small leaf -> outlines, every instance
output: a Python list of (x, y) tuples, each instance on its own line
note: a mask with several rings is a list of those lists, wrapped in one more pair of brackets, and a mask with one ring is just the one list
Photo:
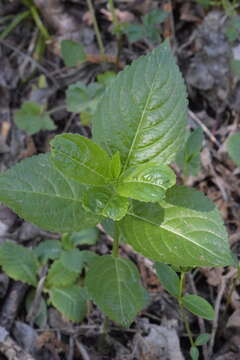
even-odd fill
[[(41, 329), (45, 327), (47, 323), (47, 319), (48, 315), (47, 310), (47, 305), (45, 300), (42, 296), (40, 299), (40, 303), (39, 308), (35, 317), (34, 318), (34, 323)], [(27, 313), (28, 313), (31, 308), (32, 304), (36, 294), (36, 292), (35, 290), (31, 290), (28, 294), (26, 298), (25, 305)]]
[(193, 346), (190, 348), (190, 352), (191, 358), (193, 360), (198, 360), (199, 358), (199, 351), (197, 347)]
[(69, 67), (76, 66), (86, 61), (86, 55), (83, 47), (80, 43), (70, 40), (62, 40), (61, 43), (61, 54), (64, 60), (65, 65)]
[(56, 260), (51, 266), (48, 272), (48, 273), (46, 281), (46, 286), (50, 288), (55, 287), (67, 286), (73, 284), (76, 280), (78, 278), (79, 274), (74, 271), (71, 271), (66, 268), (60, 260)]
[(157, 47), (149, 54), (140, 58), (118, 74), (115, 80), (105, 90), (94, 115), (93, 124), (93, 138), (99, 144), (112, 156), (116, 151), (120, 152), (124, 172), (129, 167), (136, 166), (149, 161), (168, 164), (174, 159), (176, 154), (182, 146), (185, 138), (187, 113), (187, 105), (185, 85), (174, 59), (168, 42), (164, 42), (161, 46)]
[(92, 264), (92, 263), (100, 256), (93, 251), (87, 250), (82, 250), (81, 252), (83, 260), (84, 266), (88, 266)]
[(87, 87), (84, 83), (80, 81), (69, 86), (66, 92), (66, 102), (68, 111), (77, 113), (81, 112), (88, 112), (92, 115), (96, 107), (104, 88), (103, 84), (93, 83), (89, 84)]
[(238, 167), (240, 167), (240, 132), (239, 132), (230, 136), (227, 141), (227, 150), (231, 159), (235, 162)]
[(77, 134), (65, 134), (56, 136), (51, 143), (52, 149), (52, 160), (57, 169), (58, 169), (69, 178), (81, 183), (99, 186), (106, 185), (111, 181), (110, 166), (110, 159), (106, 152), (103, 150), (95, 143), (91, 140)]
[(97, 241), (99, 234), (99, 232), (97, 228), (95, 226), (94, 228), (90, 228), (82, 230), (78, 232), (75, 232), (70, 235), (70, 241), (75, 245), (73, 246), (82, 245), (95, 245)]
[(169, 266), (165, 264), (158, 262), (155, 263), (155, 267), (157, 274), (158, 278), (159, 278), (161, 283), (167, 290), (172, 296), (177, 297), (179, 296), (180, 290), (180, 281), (178, 276), (174, 270)]
[(83, 204), (86, 210), (90, 211), (98, 215), (110, 218), (117, 221), (124, 217), (126, 215), (129, 205), (128, 199), (124, 198), (113, 192), (111, 188), (105, 187), (93, 187), (86, 192), (83, 200)]
[(117, 191), (120, 195), (142, 201), (149, 202), (156, 202), (164, 198), (166, 190), (174, 185), (176, 181), (176, 177), (174, 173), (168, 166), (160, 164), (152, 163), (147, 163), (130, 168), (122, 175), (117, 186)]
[(111, 71), (107, 71), (103, 73), (97, 75), (97, 79), (98, 83), (103, 84), (101, 85), (107, 86), (115, 79), (117, 74), (115, 72)]
[(85, 285), (89, 294), (98, 307), (112, 320), (124, 326), (129, 326), (132, 322), (139, 311), (146, 305), (147, 295), (145, 289), (141, 286), (139, 274), (136, 268), (131, 261), (121, 258), (115, 258), (109, 255), (99, 257), (92, 265), (86, 276)]
[(19, 280), (25, 283), (36, 286), (37, 284), (37, 279), (38, 265), (37, 260), (32, 250), (20, 245), (14, 243), (10, 241), (5, 241), (0, 247), (0, 264), (3, 270), (7, 275), (15, 280)]
[(234, 59), (232, 59), (230, 63), (231, 70), (235, 76), (236, 75), (238, 77), (240, 77), (240, 60)]
[(235, 264), (230, 250), (226, 231), (219, 213), (212, 202), (201, 193), (193, 189), (181, 186), (175, 186), (167, 191), (165, 200), (160, 202), (160, 204), (152, 203), (133, 202), (132, 207), (128, 209), (128, 214), (120, 221), (119, 226), (124, 239), (128, 244), (132, 245), (134, 249), (152, 260), (163, 262), (173, 265), (196, 266), (222, 266)]
[(54, 260), (58, 258), (59, 257), (62, 250), (61, 244), (59, 240), (47, 240), (43, 241), (33, 250), (36, 255), (39, 259), (41, 263), (46, 263), (49, 259)]
[(82, 321), (86, 314), (87, 309), (86, 302), (86, 295), (85, 290), (77, 285), (72, 285), (72, 286), (61, 288), (52, 288), (50, 291), (50, 300), (55, 307), (68, 319), (75, 322), (79, 322)]
[(19, 110), (16, 111), (14, 120), (17, 126), (21, 129), (27, 132), (27, 134), (31, 135), (36, 133), (41, 130), (54, 130), (55, 126), (53, 122), (49, 116), (47, 112), (44, 111), (44, 107), (38, 104), (39, 103), (31, 102), (29, 101), (24, 103)]
[(111, 161), (111, 165), (110, 163), (111, 170), (111, 174), (113, 179), (117, 179), (119, 176), (121, 172), (122, 167), (121, 162), (120, 153), (118, 151), (112, 156)]
[(207, 333), (202, 333), (204, 334), (200, 334), (195, 341), (195, 345), (197, 346), (201, 346), (206, 344), (209, 341), (211, 337), (211, 335)]
[(182, 305), (189, 311), (198, 316), (209, 320), (213, 320), (215, 316), (214, 311), (214, 310), (207, 300), (201, 297), (196, 295), (185, 295), (182, 299)]
[(123, 29), (124, 32), (128, 38), (129, 42), (132, 43), (133, 43), (145, 37), (145, 29), (143, 25), (141, 24), (126, 24)]
[(0, 175), (0, 201), (7, 205), (16, 212), (19, 216), (32, 223), (44, 229), (57, 232), (69, 232), (76, 231), (96, 225), (100, 220), (97, 216), (85, 211), (82, 206), (82, 198), (83, 194), (86, 190), (86, 186), (81, 185), (67, 178), (59, 171), (55, 169), (47, 154), (43, 154), (26, 159), (22, 161), (11, 169)]
[(64, 267), (68, 270), (72, 272), (77, 272), (75, 273), (80, 274), (83, 268), (84, 264), (84, 260), (81, 251), (77, 249), (71, 249), (73, 250), (63, 251), (63, 252), (60, 258), (60, 260)]

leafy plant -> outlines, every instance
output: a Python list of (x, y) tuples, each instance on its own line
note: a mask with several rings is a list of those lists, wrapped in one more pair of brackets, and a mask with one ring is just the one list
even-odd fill
[[(119, 241), (122, 239), (143, 255), (155, 261), (180, 266), (226, 266), (234, 263), (229, 247), (227, 235), (220, 216), (212, 202), (196, 190), (175, 185), (175, 176), (169, 165), (181, 148), (185, 138), (187, 105), (185, 86), (167, 41), (148, 55), (140, 58), (118, 75), (105, 90), (95, 112), (93, 122), (93, 140), (74, 134), (65, 134), (56, 136), (51, 143), (52, 149), (50, 154), (43, 154), (24, 160), (0, 176), (0, 199), (21, 217), (47, 230), (64, 233), (76, 232), (100, 223), (105, 226), (107, 218), (111, 227), (114, 240), (112, 254), (94, 258), (76, 249), (55, 260), (50, 268), (46, 282), (49, 288), (51, 301), (63, 312), (62, 304), (68, 299), (75, 304), (64, 308), (65, 315), (75, 320), (79, 306), (74, 303), (82, 290), (77, 281), (82, 264), (89, 261), (81, 302), (86, 293), (104, 313), (115, 321), (125, 326), (130, 325), (136, 315), (147, 303), (147, 295), (141, 284), (136, 266), (129, 261), (119, 256)], [(185, 298), (184, 306), (197, 313), (190, 298)], [(69, 309), (74, 309), (74, 315), (69, 316)]]
[(50, 130), (54, 130), (55, 126), (49, 115), (45, 110), (44, 106), (37, 103), (28, 101), (24, 103), (20, 109), (16, 111), (15, 116), (15, 122), (18, 127), (23, 130), (26, 131), (27, 134), (31, 135), (36, 133), (41, 130), (45, 129)]
[(158, 43), (160, 39), (160, 34), (161, 34), (160, 30), (157, 26), (164, 22), (167, 17), (170, 13), (161, 10), (153, 9), (153, 10), (143, 16), (142, 20), (142, 24), (127, 24), (127, 22), (123, 28), (124, 33), (127, 35), (129, 41), (132, 43), (140, 40), (146, 38), (153, 42), (154, 43)]
[(180, 267), (179, 266), (178, 272), (180, 272), (180, 278), (176, 271), (171, 267), (163, 263), (156, 262), (155, 267), (158, 277), (161, 283), (167, 290), (171, 295), (175, 297), (178, 302), (180, 308), (182, 319), (185, 325), (188, 336), (191, 344), (190, 353), (192, 360), (198, 360), (199, 356), (199, 352), (198, 347), (207, 343), (211, 335), (205, 333), (199, 335), (194, 341), (189, 325), (188, 320), (185, 314), (185, 309), (196, 315), (200, 317), (204, 318), (208, 320), (213, 320), (215, 315), (212, 306), (203, 298), (199, 296), (191, 294), (184, 294), (185, 272), (187, 271)]
[(80, 43), (70, 40), (62, 40), (61, 43), (61, 54), (63, 58), (65, 65), (69, 67), (76, 66), (86, 61), (86, 55), (83, 47)]

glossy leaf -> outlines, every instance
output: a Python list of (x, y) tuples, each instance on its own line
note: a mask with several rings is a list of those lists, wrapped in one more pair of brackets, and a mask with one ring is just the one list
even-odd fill
[(60, 287), (52, 288), (50, 291), (50, 300), (53, 305), (63, 314), (65, 318), (75, 322), (80, 322), (85, 316), (87, 311), (86, 300), (86, 295), (85, 290), (77, 285), (72, 285), (72, 286), (61, 288)]
[(159, 279), (164, 288), (174, 297), (178, 297), (180, 292), (180, 281), (178, 276), (174, 270), (169, 266), (163, 263), (157, 262), (156, 261), (155, 266), (156, 271)]
[(98, 215), (98, 216), (102, 216), (110, 218), (117, 221), (124, 217), (126, 214), (129, 206), (129, 202), (126, 198), (119, 195), (113, 192), (110, 188), (104, 187), (96, 187), (89, 189), (85, 194), (83, 200), (83, 204), (86, 210), (88, 210)]
[(210, 304), (203, 298), (199, 296), (195, 295), (185, 295), (182, 299), (182, 305), (189, 311), (196, 315), (209, 320), (213, 320), (215, 315), (214, 310)]
[(147, 299), (145, 290), (141, 285), (138, 271), (131, 261), (121, 258), (117, 258), (108, 255), (99, 257), (92, 265), (86, 276), (85, 285), (90, 296), (97, 306), (112, 320), (124, 326), (129, 326), (132, 322), (137, 314), (146, 304), (146, 299)]
[(61, 43), (61, 54), (63, 58), (65, 65), (70, 67), (79, 65), (80, 64), (86, 61), (86, 55), (83, 47), (80, 43), (70, 40), (62, 40)]
[(53, 260), (58, 258), (60, 256), (62, 249), (61, 244), (59, 240), (44, 240), (46, 241), (42, 241), (34, 250), (34, 252), (39, 259), (42, 263), (46, 263), (49, 259)]
[(67, 286), (72, 284), (75, 282), (79, 275), (76, 271), (72, 271), (66, 268), (60, 260), (56, 260), (51, 266), (48, 272), (46, 283), (47, 287), (52, 288), (52, 287)]
[(7, 205), (16, 212), (19, 216), (32, 223), (46, 230), (62, 232), (70, 232), (75, 231), (95, 225), (99, 222), (99, 218), (84, 210), (82, 206), (82, 197), (86, 187), (75, 182), (67, 178), (59, 171), (53, 167), (48, 154), (43, 154), (24, 160), (0, 176), (0, 201)]
[(52, 149), (52, 160), (55, 166), (66, 176), (80, 183), (81, 183), (99, 186), (107, 184), (111, 181), (110, 166), (110, 159), (105, 151), (101, 149), (98, 145), (91, 140), (77, 134), (65, 134), (56, 136), (51, 143)]
[(119, 225), (126, 242), (133, 246), (134, 249), (153, 260), (163, 262), (174, 265), (195, 266), (221, 266), (233, 264), (233, 259), (229, 247), (227, 234), (221, 218), (213, 203), (201, 193), (193, 189), (180, 186), (175, 186), (167, 191), (166, 199), (159, 204), (146, 204), (138, 202), (133, 203), (133, 208), (128, 211), (128, 215), (122, 219)]
[(142, 201), (149, 202), (157, 202), (165, 197), (165, 193), (167, 189), (173, 186), (176, 182), (176, 177), (174, 173), (168, 166), (160, 164), (152, 163), (147, 163), (130, 168), (123, 174), (119, 180), (119, 183), (117, 187), (117, 191), (120, 195)]
[(124, 171), (130, 166), (134, 166), (144, 162), (151, 161), (161, 163), (171, 163), (182, 144), (185, 136), (186, 114), (187, 107), (185, 86), (167, 41), (146, 56), (140, 58), (130, 66), (125, 68), (116, 78), (112, 84), (107, 88), (96, 111), (93, 124), (93, 130), (94, 140), (107, 150), (110, 155), (113, 155), (116, 151), (120, 152)]
[(111, 170), (111, 174), (113, 178), (113, 179), (117, 179), (119, 176), (121, 172), (122, 166), (121, 162), (120, 153), (118, 152), (116, 152), (111, 159), (111, 166), (110, 164)]
[(240, 132), (239, 132), (230, 136), (227, 141), (227, 150), (231, 159), (235, 162), (238, 167), (240, 167)]
[(43, 106), (35, 102), (30, 102), (30, 101), (24, 103), (19, 110), (16, 111), (14, 120), (17, 126), (21, 129), (27, 132), (27, 134), (31, 135), (36, 133), (41, 130), (54, 130), (55, 126), (48, 113), (45, 111)]
[(23, 246), (14, 243), (10, 241), (5, 241), (0, 247), (0, 265), (5, 273), (10, 277), (15, 280), (19, 280), (25, 283), (36, 286), (37, 284), (37, 279), (38, 265), (37, 260), (33, 252), (29, 249)]

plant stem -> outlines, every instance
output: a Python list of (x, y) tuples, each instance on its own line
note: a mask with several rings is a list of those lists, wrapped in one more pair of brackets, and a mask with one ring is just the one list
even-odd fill
[(101, 36), (100, 30), (97, 22), (93, 5), (92, 0), (87, 0), (87, 4), (91, 15), (92, 17), (93, 24), (96, 36), (99, 48), (101, 55), (103, 56), (105, 55), (105, 51), (103, 43)]
[(184, 289), (185, 277), (185, 273), (183, 272), (181, 272), (180, 279), (180, 286), (178, 298), (178, 301), (180, 309), (181, 316), (190, 342), (191, 346), (194, 346), (194, 343), (191, 330), (189, 324), (188, 320), (185, 313), (184, 308), (182, 304), (182, 300)]
[(48, 32), (48, 31), (44, 25), (39, 15), (38, 11), (36, 7), (31, 0), (22, 0), (23, 4), (28, 7), (34, 20), (34, 21), (45, 40), (49, 40), (50, 39), (50, 35)]
[(118, 257), (119, 255), (119, 231), (118, 226), (119, 225), (115, 224), (115, 229), (114, 238), (112, 252), (113, 257)]
[(0, 35), (0, 39), (3, 40), (5, 39), (14, 28), (26, 18), (30, 15), (30, 11), (28, 10), (19, 14), (15, 17), (14, 17), (12, 21), (5, 29)]

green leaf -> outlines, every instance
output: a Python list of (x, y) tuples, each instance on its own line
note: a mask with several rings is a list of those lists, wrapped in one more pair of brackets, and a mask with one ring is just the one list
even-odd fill
[(127, 36), (130, 43), (133, 43), (145, 37), (145, 35), (146, 35), (144, 26), (141, 24), (126, 24), (123, 29), (124, 32)]
[(184, 175), (187, 176), (191, 175), (196, 176), (198, 173), (200, 169), (200, 153), (204, 136), (203, 137), (203, 132), (201, 128), (198, 128), (194, 130), (194, 131), (190, 133), (188, 138), (184, 147), (178, 154), (176, 159), (178, 164), (183, 171)]
[(126, 215), (129, 205), (129, 201), (124, 197), (122, 197), (112, 191), (112, 189), (107, 187), (96, 187), (88, 189), (90, 190), (85, 193), (85, 195), (83, 200), (83, 204), (86, 210), (90, 211), (98, 215), (110, 218), (117, 221), (124, 217)]
[(81, 230), (82, 231), (72, 233), (70, 236), (70, 241), (75, 245), (73, 246), (82, 245), (95, 245), (97, 241), (99, 234), (99, 232), (97, 228), (95, 226), (94, 228), (90, 228)]
[(171, 187), (176, 183), (176, 177), (173, 171), (167, 166), (162, 164), (150, 163), (146, 163), (135, 167), (129, 168), (121, 177), (117, 186), (117, 191), (120, 195), (142, 201), (149, 202), (156, 202), (164, 198), (166, 190)]
[(50, 300), (55, 307), (68, 319), (75, 322), (81, 322), (85, 316), (87, 311), (86, 300), (86, 294), (84, 289), (76, 285), (71, 286), (62, 288), (52, 288), (50, 291)]
[(37, 279), (38, 265), (37, 260), (33, 252), (29, 249), (23, 246), (14, 243), (10, 241), (5, 241), (0, 247), (0, 264), (3, 270), (7, 275), (15, 280), (19, 280), (25, 283), (35, 286), (37, 285)]
[(124, 326), (129, 326), (132, 322), (137, 314), (146, 304), (147, 295), (145, 290), (141, 285), (138, 271), (131, 261), (121, 258), (115, 258), (109, 255), (105, 255), (97, 259), (91, 266), (86, 276), (85, 285), (89, 294), (97, 306), (112, 320)]
[(240, 132), (239, 132), (230, 136), (227, 141), (227, 150), (231, 159), (235, 162), (238, 167), (240, 167)]
[(103, 73), (97, 75), (97, 79), (98, 83), (103, 84), (101, 85), (107, 86), (115, 79), (117, 74), (115, 72), (111, 71), (107, 71)]
[(189, 311), (198, 316), (209, 320), (213, 320), (215, 316), (214, 311), (214, 310), (210, 304), (203, 298), (199, 296), (195, 295), (185, 295), (182, 299), (182, 305)]
[(90, 112), (91, 114), (95, 111), (97, 104), (104, 89), (104, 85), (96, 83), (92, 83), (87, 86), (82, 82), (80, 81), (71, 85), (70, 85), (66, 92), (66, 102), (68, 111), (77, 113), (82, 112)]
[(233, 259), (229, 247), (227, 234), (221, 218), (213, 203), (201, 193), (193, 189), (180, 186), (173, 186), (167, 193), (165, 200), (158, 204), (147, 204), (139, 202), (134, 202), (132, 209), (128, 210), (128, 215), (120, 221), (119, 225), (126, 242), (133, 246), (134, 249), (150, 259), (174, 265), (195, 266), (223, 266), (233, 264)]
[(48, 272), (48, 273), (46, 281), (46, 286), (50, 288), (55, 287), (67, 286), (73, 284), (79, 276), (79, 273), (70, 270), (65, 267), (63, 263), (59, 260), (56, 260), (51, 266)]
[(199, 358), (199, 349), (198, 351), (197, 347), (193, 346), (190, 348), (190, 352), (191, 358), (193, 360), (198, 360)]
[(186, 115), (187, 110), (186, 91), (182, 77), (177, 67), (168, 42), (164, 42), (161, 46), (156, 48), (148, 55), (140, 58), (131, 65), (120, 72), (114, 81), (105, 91), (94, 116), (93, 127), (93, 132), (94, 140), (107, 150), (110, 155), (113, 155), (116, 151), (120, 152), (124, 172), (128, 167), (138, 165), (145, 162), (150, 161), (167, 164), (172, 161), (182, 144), (185, 137)]
[(158, 278), (159, 278), (161, 283), (172, 296), (177, 297), (179, 296), (180, 290), (180, 281), (178, 276), (174, 270), (169, 266), (163, 263), (157, 262), (155, 263), (155, 267), (157, 274)]
[(240, 77), (240, 60), (234, 59), (232, 59), (230, 63), (231, 70), (233, 73), (235, 75), (239, 77)]
[(77, 272), (75, 273), (80, 274), (82, 270), (84, 265), (84, 261), (83, 256), (81, 251), (77, 249), (71, 249), (73, 250), (63, 251), (63, 252), (60, 258), (60, 261), (66, 269), (72, 272)]
[(99, 218), (84, 210), (82, 206), (82, 198), (83, 194), (86, 190), (86, 186), (81, 185), (67, 178), (59, 171), (53, 167), (48, 154), (43, 154), (24, 160), (0, 176), (0, 201), (8, 206), (24, 219), (46, 230), (62, 232), (68, 232), (77, 231), (95, 225), (99, 222)]
[(196, 346), (200, 346), (204, 345), (210, 340), (211, 336), (211, 335), (207, 333), (202, 333), (204, 334), (200, 334), (196, 339), (195, 342), (194, 342)]
[(88, 250), (85, 250), (81, 251), (81, 252), (83, 260), (84, 266), (89, 266), (100, 256), (97, 254), (93, 251)]
[(110, 165), (110, 159), (106, 152), (103, 150), (95, 143), (91, 140), (77, 134), (63, 134), (55, 137), (51, 143), (52, 149), (52, 159), (55, 166), (66, 176), (80, 183), (100, 186), (108, 184), (111, 180)]
[(19, 110), (16, 111), (14, 120), (17, 126), (21, 129), (27, 132), (27, 134), (31, 135), (41, 130), (53, 130), (56, 128), (53, 122), (47, 112), (44, 111), (44, 106), (39, 105), (38, 103), (32, 102), (29, 101), (24, 103)]
[(35, 254), (39, 259), (41, 262), (42, 263), (46, 263), (49, 259), (54, 260), (58, 258), (59, 257), (62, 250), (61, 244), (59, 240), (46, 240), (44, 241), (43, 241), (33, 250)]
[(86, 61), (86, 55), (83, 47), (80, 43), (70, 40), (62, 40), (61, 43), (61, 54), (63, 58), (64, 62), (66, 66), (71, 67), (76, 66)]
[(111, 169), (111, 174), (113, 179), (117, 179), (119, 176), (121, 172), (122, 166), (121, 161), (120, 154), (118, 151), (112, 156), (111, 161), (110, 167)]

